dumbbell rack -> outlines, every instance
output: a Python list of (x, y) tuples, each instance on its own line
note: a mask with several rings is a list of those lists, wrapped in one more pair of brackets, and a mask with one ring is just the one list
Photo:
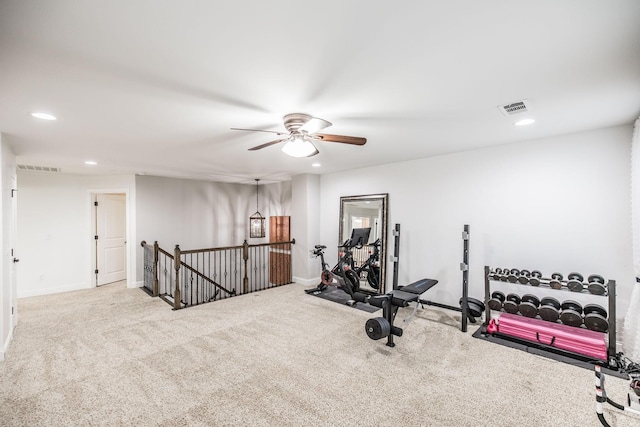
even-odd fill
[[(472, 336), (522, 350), (592, 370), (595, 363), (587, 357), (561, 350), (541, 343), (530, 342), (514, 338), (489, 334), (486, 329), (492, 317), (489, 302), (491, 298), (491, 282), (505, 283), (494, 278), (491, 274), (492, 270), (489, 266), (484, 266), (485, 288), (485, 318), (483, 324)], [(565, 292), (569, 294), (582, 293), (591, 295), (595, 297), (608, 297), (608, 340), (607, 347), (608, 359), (608, 365), (602, 368), (615, 376), (626, 378), (626, 375), (620, 372), (616, 349), (616, 317), (615, 300), (616, 296), (615, 285), (615, 280), (608, 280), (606, 284), (606, 292), (602, 295), (591, 294), (587, 291), (575, 292), (564, 289), (554, 289), (549, 286), (549, 280), (541, 279), (538, 288), (546, 288), (553, 292)], [(533, 285), (509, 282), (514, 285), (531, 287)]]

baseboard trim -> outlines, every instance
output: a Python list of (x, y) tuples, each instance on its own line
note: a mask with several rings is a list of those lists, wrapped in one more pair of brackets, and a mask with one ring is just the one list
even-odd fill
[(144, 286), (144, 281), (137, 281), (139, 282), (127, 283), (127, 288), (140, 288)]
[(320, 279), (319, 277), (317, 278), (305, 279), (297, 277), (292, 277), (293, 281), (298, 284), (305, 286), (305, 287), (316, 286), (320, 283)]
[(23, 298), (53, 294), (72, 291), (94, 288), (95, 286), (91, 285), (87, 285), (85, 282), (80, 284), (70, 285), (58, 287), (50, 288), (45, 288), (22, 291), (18, 290), (17, 298)]
[(14, 330), (13, 326), (9, 332), (8, 336), (4, 343), (2, 348), (0, 351), (0, 362), (4, 361), (5, 359), (5, 354), (8, 350), (11, 342), (13, 338), (13, 328)]

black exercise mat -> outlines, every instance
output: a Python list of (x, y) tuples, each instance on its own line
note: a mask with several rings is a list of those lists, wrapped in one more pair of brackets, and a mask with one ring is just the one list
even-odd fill
[[(326, 287), (323, 291), (309, 293), (309, 295), (317, 296), (317, 297), (334, 302), (345, 305), (351, 298), (347, 293), (333, 285)], [(362, 303), (358, 302), (353, 307), (367, 312), (372, 313), (380, 309), (379, 307), (372, 306), (366, 303)]]

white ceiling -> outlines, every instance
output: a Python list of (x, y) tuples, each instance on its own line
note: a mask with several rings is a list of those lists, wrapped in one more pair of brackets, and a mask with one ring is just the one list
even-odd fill
[[(68, 173), (136, 173), (232, 182), (279, 181), (300, 173), (325, 173), (629, 123), (640, 115), (640, 0), (464, 0), (432, 1), (326, 0), (317, 2), (276, 0), (162, 0), (0, 0), (0, 130), (16, 152), (18, 164), (57, 167)], [(322, 132), (365, 137), (369, 140), (364, 147), (319, 142), (320, 155), (296, 160), (280, 152), (281, 143), (256, 152), (247, 149), (276, 138), (276, 134), (232, 131), (232, 127), (283, 130), (282, 115), (302, 111), (334, 123)], [(525, 99), (530, 103), (536, 123), (525, 127), (512, 126), (513, 118), (502, 115), (496, 106)], [(59, 118), (49, 123), (29, 116), (32, 111), (48, 111)], [(98, 166), (85, 166), (84, 160), (97, 160)]]

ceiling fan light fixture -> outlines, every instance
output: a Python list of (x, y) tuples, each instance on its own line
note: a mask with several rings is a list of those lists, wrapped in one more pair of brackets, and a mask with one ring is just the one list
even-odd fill
[(298, 158), (310, 156), (317, 152), (316, 147), (308, 140), (301, 136), (295, 136), (286, 142), (286, 144), (282, 147), (282, 151), (289, 156)]

